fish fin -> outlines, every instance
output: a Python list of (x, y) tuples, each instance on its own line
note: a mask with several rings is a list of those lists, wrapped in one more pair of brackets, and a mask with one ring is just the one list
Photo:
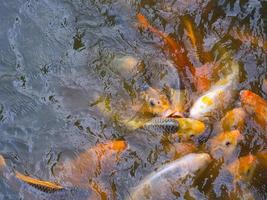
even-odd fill
[(26, 176), (18, 172), (15, 172), (15, 177), (24, 182), (41, 191), (48, 193), (52, 193), (57, 191), (63, 189), (63, 187), (55, 183), (40, 180), (27, 176)]

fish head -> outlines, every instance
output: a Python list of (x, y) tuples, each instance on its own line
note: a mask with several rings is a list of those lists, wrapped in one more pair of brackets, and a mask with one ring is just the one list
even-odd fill
[(234, 178), (234, 181), (246, 180), (247, 181), (251, 180), (252, 177), (256, 167), (257, 163), (256, 157), (250, 154), (246, 156), (244, 156), (238, 159), (226, 166), (226, 169), (231, 173)]
[(216, 159), (218, 160), (221, 159), (226, 159), (230, 157), (232, 155), (236, 148), (238, 144), (243, 137), (238, 130), (233, 130), (235, 131), (229, 131), (223, 132), (214, 137), (209, 140), (208, 147), (212, 156)]
[(193, 119), (189, 118), (177, 118), (176, 120), (178, 121), (179, 125), (179, 127), (178, 134), (182, 136), (182, 138), (187, 139), (192, 139), (202, 134), (205, 130), (205, 128), (206, 128), (204, 123), (198, 120)]
[(145, 101), (145, 105), (146, 111), (150, 112), (150, 113), (159, 115), (167, 110), (171, 107), (170, 103), (166, 95), (165, 95), (161, 92), (153, 88), (150, 88), (145, 91), (141, 93), (141, 98)]

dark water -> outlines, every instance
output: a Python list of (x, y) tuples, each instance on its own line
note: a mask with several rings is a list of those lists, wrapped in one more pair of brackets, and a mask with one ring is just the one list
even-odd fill
[[(136, 26), (135, 14), (141, 11), (156, 27), (189, 45), (189, 41), (185, 34), (181, 19), (186, 16), (196, 23), (197, 30), (204, 36), (204, 50), (212, 52), (216, 58), (216, 46), (220, 45), (231, 52), (242, 68), (242, 79), (239, 89), (250, 89), (266, 99), (267, 91), (263, 89), (263, 81), (267, 78), (266, 51), (263, 44), (266, 40), (266, 2), (257, 0), (179, 1), (160, 1), (146, 0), (142, 1), (120, 0), (116, 1), (70, 0), (1, 0), (0, 5), (0, 145), (0, 151), (9, 161), (15, 170), (46, 180), (53, 180), (52, 167), (64, 151), (74, 155), (97, 143), (112, 139), (125, 138), (131, 146), (116, 167), (122, 172), (108, 177), (107, 184), (112, 185), (113, 195), (108, 199), (124, 199), (128, 193), (128, 189), (136, 183), (164, 160), (159, 151), (164, 145), (158, 137), (136, 132), (131, 133), (121, 126), (120, 119), (132, 114), (130, 107), (134, 104), (140, 88), (147, 84), (162, 86), (160, 80), (164, 78), (160, 69), (166, 69), (168, 57), (160, 49), (160, 41), (151, 34), (141, 32)], [(117, 57), (132, 56), (143, 62), (145, 70), (141, 73), (129, 78), (122, 77), (120, 73), (112, 68), (112, 63)], [(245, 143), (244, 153), (267, 149), (266, 143), (255, 129), (249, 126), (244, 134), (253, 141)], [(4, 182), (0, 180), (0, 199), (21, 199), (20, 195)], [(113, 109), (115, 113), (112, 118), (93, 104), (101, 96), (105, 96), (108, 109)], [(242, 41), (229, 34), (233, 30), (239, 30), (256, 38), (258, 42)], [(267, 199), (267, 186), (256, 182), (254, 188), (262, 199)], [(179, 87), (179, 84), (171, 72), (166, 71), (167, 75), (164, 80)], [(199, 65), (194, 53), (190, 53), (190, 58), (194, 64)], [(266, 171), (259, 172), (266, 176)], [(210, 172), (204, 172), (208, 176)]]

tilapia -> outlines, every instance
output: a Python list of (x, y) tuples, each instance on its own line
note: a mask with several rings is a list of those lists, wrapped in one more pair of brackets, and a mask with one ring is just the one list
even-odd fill
[(163, 166), (154, 172), (145, 177), (138, 185), (131, 190), (130, 195), (128, 199), (134, 200), (151, 199), (164, 200), (169, 199), (172, 194), (173, 196), (173, 192), (174, 187), (179, 187), (182, 182), (188, 177), (195, 178), (200, 172), (205, 170), (205, 169), (211, 161), (211, 157), (206, 153), (191, 153), (177, 160), (171, 162)]
[(219, 112), (227, 108), (231, 102), (233, 102), (236, 92), (239, 81), (239, 67), (238, 63), (234, 62), (230, 63), (231, 72), (224, 78), (220, 80), (208, 91), (196, 100), (190, 110), (190, 117), (195, 119), (202, 120), (208, 120), (217, 113), (222, 114)]

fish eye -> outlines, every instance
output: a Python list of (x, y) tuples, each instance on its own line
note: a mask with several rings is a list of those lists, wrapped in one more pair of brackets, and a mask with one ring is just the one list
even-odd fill
[(155, 103), (153, 99), (151, 99), (150, 98), (149, 103), (151, 106), (155, 106)]
[(190, 134), (189, 137), (192, 139), (195, 135), (194, 134)]
[(231, 144), (231, 142), (230, 141), (226, 141), (225, 144), (226, 146), (230, 146)]

